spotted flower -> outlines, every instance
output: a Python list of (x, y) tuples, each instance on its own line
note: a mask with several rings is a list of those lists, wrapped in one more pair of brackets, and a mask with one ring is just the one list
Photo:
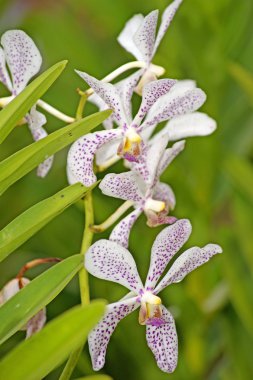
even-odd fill
[(176, 12), (182, 1), (183, 0), (175, 0), (166, 8), (163, 14), (160, 26), (157, 33), (157, 28), (159, 11), (155, 10), (151, 12), (145, 17), (141, 14), (134, 15), (126, 24), (124, 28), (118, 37), (118, 42), (139, 61), (144, 61), (146, 64), (146, 68), (143, 74), (142, 78), (137, 87), (137, 92), (141, 94), (144, 84), (149, 82), (164, 74), (164, 70), (160, 67), (156, 66), (151, 63), (156, 52)]
[(104, 366), (106, 351), (110, 338), (118, 323), (125, 317), (140, 306), (139, 323), (146, 326), (146, 335), (147, 343), (154, 355), (160, 369), (165, 372), (173, 372), (177, 366), (178, 350), (177, 336), (174, 319), (170, 312), (163, 306), (158, 294), (170, 284), (180, 282), (186, 275), (206, 262), (214, 255), (223, 252), (219, 245), (209, 244), (202, 248), (194, 247), (187, 250), (176, 259), (165, 276), (158, 282), (169, 262), (189, 238), (191, 231), (190, 221), (182, 219), (165, 229), (157, 236), (152, 248), (150, 266), (145, 284), (143, 285), (137, 270), (135, 262), (130, 252), (125, 248), (115, 242), (104, 240), (98, 241), (90, 247), (85, 256), (85, 266), (89, 273), (99, 278), (119, 283), (131, 291), (130, 295), (115, 303), (108, 305), (104, 316), (89, 335), (89, 348), (94, 370), (99, 370)]
[[(22, 277), (19, 281), (17, 278), (13, 279), (6, 284), (0, 292), (0, 305), (4, 304), (7, 301), (20, 291), (21, 288), (27, 285), (30, 281), (30, 280), (24, 277)], [(36, 315), (32, 317), (22, 329), (26, 331), (26, 338), (28, 338), (35, 333), (41, 330), (43, 327), (46, 321), (46, 312), (45, 308), (41, 310), (36, 314)]]
[[(11, 93), (13, 97), (17, 96), (26, 86), (32, 77), (34, 77), (39, 71), (41, 66), (42, 60), (40, 53), (33, 41), (26, 33), (20, 30), (12, 30), (4, 33), (1, 38), (0, 57), (0, 80), (7, 88)], [(26, 119), (28, 126), (35, 141), (39, 140), (48, 134), (42, 126), (46, 123), (46, 119), (44, 115), (38, 112), (35, 105), (26, 116)], [(37, 172), (38, 176), (43, 177), (47, 174), (52, 165), (53, 157), (49, 157), (44, 163), (40, 164)]]
[(108, 196), (111, 196), (125, 200), (131, 203), (134, 207), (134, 211), (120, 221), (113, 230), (110, 236), (110, 240), (115, 241), (125, 247), (128, 247), (128, 243), (130, 231), (138, 217), (144, 212), (147, 217), (147, 224), (151, 227), (163, 224), (170, 224), (175, 222), (176, 218), (172, 216), (168, 216), (169, 211), (174, 209), (176, 201), (173, 191), (169, 185), (159, 181), (160, 177), (164, 171), (172, 161), (184, 148), (185, 142), (181, 141), (176, 143), (170, 148), (166, 149), (168, 138), (167, 136), (161, 136), (157, 143), (149, 146), (142, 154), (140, 162), (136, 163), (132, 163), (132, 170), (121, 174), (109, 174), (105, 176), (99, 186), (103, 193)]
[(68, 157), (68, 169), (72, 176), (78, 181), (82, 182), (84, 185), (89, 186), (96, 181), (96, 177), (93, 171), (93, 162), (94, 156), (98, 150), (105, 146), (105, 144), (110, 143), (111, 153), (116, 154), (131, 162), (138, 162), (138, 158), (143, 149), (144, 145), (142, 135), (146, 133), (160, 122), (171, 119), (177, 116), (193, 112), (200, 108), (206, 99), (205, 93), (200, 89), (195, 87), (184, 91), (175, 91), (174, 93), (170, 91), (177, 82), (171, 79), (163, 79), (151, 82), (146, 84), (143, 89), (142, 100), (139, 110), (133, 120), (131, 117), (131, 98), (138, 76), (136, 73), (125, 81), (124, 90), (119, 91), (117, 87), (111, 84), (100, 81), (83, 72), (78, 72), (80, 76), (84, 79), (114, 112), (114, 117), (119, 126), (118, 128), (87, 134), (75, 142), (70, 149)]

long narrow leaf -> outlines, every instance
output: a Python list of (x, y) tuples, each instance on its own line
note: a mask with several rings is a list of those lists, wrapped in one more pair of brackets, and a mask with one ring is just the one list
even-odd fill
[(27, 210), (17, 217), (2, 230), (0, 232), (0, 262), (9, 255), (9, 254), (26, 241), (49, 222), (72, 204), (84, 196), (85, 193), (97, 185), (96, 184), (89, 188), (84, 187), (81, 183), (75, 184), (65, 188), (54, 195), (38, 203)]
[(81, 255), (74, 255), (55, 265), (37, 277), (4, 304), (0, 308), (0, 344), (2, 343), (26, 324), (29, 319), (56, 297), (75, 275), (81, 267), (83, 259)]
[(16, 125), (26, 114), (29, 110), (36, 102), (48, 89), (60, 75), (64, 69), (67, 63), (66, 60), (56, 64), (47, 70), (38, 77), (32, 82), (17, 96), (0, 112), (0, 142), (1, 144), (4, 140)]
[(44, 329), (27, 340), (23, 342), (6, 356), (0, 364), (0, 370), (1, 378), (5, 380), (38, 380), (43, 378), (51, 371), (62, 363), (72, 351), (81, 345), (86, 339), (89, 332), (98, 321), (104, 312), (105, 303), (102, 301), (96, 301), (85, 307), (75, 307), (49, 323)]
[(52, 133), (48, 136), (24, 148), (6, 159), (0, 163), (0, 195), (10, 186), (42, 162), (48, 157), (70, 144), (80, 137), (93, 129), (106, 119), (111, 113), (110, 109), (105, 111), (99, 112), (89, 116), (79, 121), (73, 123)]

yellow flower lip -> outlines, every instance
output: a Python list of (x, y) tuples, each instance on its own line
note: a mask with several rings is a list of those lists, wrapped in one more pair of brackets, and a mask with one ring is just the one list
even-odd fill
[(151, 198), (150, 198), (146, 200), (145, 205), (145, 209), (147, 209), (151, 210), (155, 212), (161, 212), (165, 210), (166, 206), (165, 202), (156, 200), (154, 200)]

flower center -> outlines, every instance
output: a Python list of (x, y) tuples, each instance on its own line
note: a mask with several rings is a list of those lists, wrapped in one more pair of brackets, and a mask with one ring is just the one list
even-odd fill
[(144, 205), (145, 210), (151, 210), (155, 212), (160, 212), (165, 210), (166, 206), (165, 202), (156, 200), (151, 199), (153, 198), (148, 198), (145, 203), (145, 207)]
[(140, 135), (138, 134), (134, 128), (130, 127), (126, 132), (123, 140), (118, 149), (117, 155), (122, 156), (126, 159), (130, 161), (136, 161), (136, 157), (140, 156), (141, 150), (141, 145), (142, 139)]
[(148, 325), (159, 326), (162, 324), (164, 324), (164, 320), (162, 318), (161, 299), (149, 291), (145, 291), (141, 298), (141, 305), (139, 315), (139, 323), (142, 325)]

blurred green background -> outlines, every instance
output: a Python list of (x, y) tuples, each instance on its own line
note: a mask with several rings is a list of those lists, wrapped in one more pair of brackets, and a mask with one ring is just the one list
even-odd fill
[[(253, 217), (252, 207), (253, 201), (253, 116), (252, 112), (253, 102), (253, 0), (185, 0), (166, 35), (153, 62), (165, 67), (168, 77), (180, 79), (195, 79), (208, 95), (208, 100), (202, 109), (218, 121), (218, 130), (210, 137), (188, 139), (185, 150), (168, 169), (163, 179), (172, 185), (177, 197), (175, 216), (189, 218), (193, 225), (193, 233), (187, 245), (203, 245), (209, 242), (220, 243), (225, 253), (190, 275), (181, 283), (167, 288), (162, 295), (164, 304), (169, 307), (175, 316), (179, 339), (179, 361), (177, 370), (171, 375), (162, 373), (156, 365), (154, 358), (145, 341), (145, 328), (138, 325), (137, 311), (122, 321), (112, 337), (104, 370), (116, 380), (160, 380), (168, 378), (175, 380), (249, 380), (253, 378), (252, 346), (253, 342), (253, 293), (252, 289), (253, 261), (252, 235)], [(74, 115), (78, 102), (77, 87), (84, 87), (84, 82), (72, 71), (76, 68), (101, 78), (118, 66), (134, 59), (117, 44), (116, 37), (129, 17), (136, 13), (146, 13), (157, 8), (163, 10), (169, 3), (164, 0), (139, 1), (135, 0), (22, 0), (1, 0), (0, 5), (0, 32), (14, 28), (22, 28), (34, 39), (43, 56), (43, 69), (62, 59), (69, 59), (68, 68), (43, 98), (70, 115)], [(66, 257), (79, 252), (84, 220), (81, 210), (73, 205), (14, 253), (1, 266), (0, 286), (15, 276), (22, 265), (33, 258), (51, 256)], [(38, 179), (34, 171), (10, 188), (0, 199), (1, 228), (30, 206), (56, 192), (67, 185), (65, 170), (67, 149), (56, 155), (53, 169), (45, 180)], [(132, 231), (130, 248), (136, 259), (143, 280), (148, 270), (150, 249), (159, 228), (148, 229), (142, 216)], [(47, 308), (49, 320), (79, 302), (78, 284), (76, 278)], [(15, 129), (1, 147), (0, 158), (4, 158), (32, 141), (27, 127), (23, 126)], [(91, 294), (93, 298), (100, 297), (115, 301), (126, 293), (122, 287), (96, 279), (91, 278)], [(121, 201), (103, 196), (96, 190), (94, 196), (96, 223), (101, 222), (115, 210)], [(75, 373), (75, 377), (92, 373), (88, 355), (85, 349)], [(23, 338), (24, 333), (20, 332), (2, 346), (1, 356)], [(47, 130), (51, 132), (64, 125), (48, 115)], [(45, 379), (57, 379), (61, 369), (57, 369)], [(40, 268), (27, 273), (32, 278), (45, 268)], [(86, 110), (86, 115), (96, 109), (89, 105)], [(119, 171), (122, 167), (119, 163), (111, 171)], [(108, 232), (95, 238), (108, 237)], [(1, 86), (2, 97), (7, 93)]]

